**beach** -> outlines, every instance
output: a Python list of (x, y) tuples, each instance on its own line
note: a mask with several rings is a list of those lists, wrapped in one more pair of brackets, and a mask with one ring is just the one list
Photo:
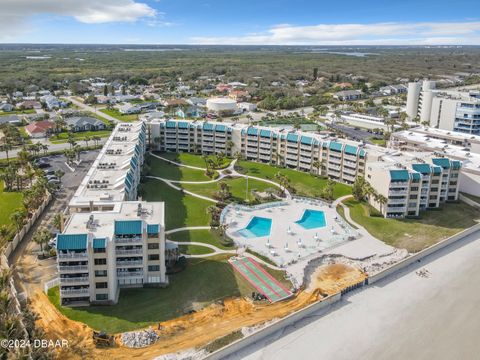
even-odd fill
[(344, 297), (342, 301), (325, 311), (313, 315), (278, 333), (240, 351), (228, 359), (261, 359), (266, 360), (293, 359), (433, 359), (477, 359), (480, 352), (480, 342), (477, 338), (480, 331), (480, 232), (476, 232), (463, 240), (436, 253), (409, 267), (403, 271), (368, 287), (356, 291)]

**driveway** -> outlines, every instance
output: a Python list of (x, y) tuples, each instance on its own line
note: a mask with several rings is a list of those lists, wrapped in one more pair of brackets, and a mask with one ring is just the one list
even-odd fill
[(14, 277), (17, 289), (20, 293), (24, 291), (28, 294), (39, 288), (43, 288), (43, 283), (57, 277), (56, 259), (38, 260), (37, 256), (40, 252), (39, 245), (35, 244), (31, 239), (36, 230), (41, 226), (45, 226), (53, 232), (56, 231), (51, 224), (55, 214), (63, 212), (67, 206), (71, 198), (92, 164), (99, 152), (95, 151), (82, 152), (81, 157), (82, 161), (79, 166), (75, 167), (73, 173), (65, 164), (65, 157), (61, 155), (47, 157), (53, 169), (60, 169), (66, 173), (62, 179), (62, 185), (60, 190), (54, 195), (52, 200), (35, 224), (25, 236), (23, 240), (12, 254), (10, 259), (10, 263), (15, 265)]

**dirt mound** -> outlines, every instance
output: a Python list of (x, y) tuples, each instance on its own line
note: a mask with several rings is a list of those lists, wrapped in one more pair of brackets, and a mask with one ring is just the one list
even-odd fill
[(221, 303), (213, 304), (197, 312), (174, 319), (160, 323), (157, 332), (159, 338), (156, 343), (146, 348), (138, 349), (128, 348), (119, 344), (120, 335), (117, 335), (117, 348), (96, 349), (91, 338), (92, 331), (88, 326), (68, 319), (59, 312), (43, 293), (36, 295), (32, 300), (33, 309), (42, 317), (37, 322), (45, 331), (49, 339), (68, 339), (71, 343), (70, 348), (58, 354), (61, 359), (93, 358), (98, 359), (150, 359), (163, 354), (167, 354), (200, 347), (216, 339), (245, 327), (258, 326), (274, 319), (281, 318), (306, 306), (318, 300), (320, 294), (332, 294), (347, 286), (357, 283), (366, 277), (361, 271), (343, 264), (321, 266), (314, 274), (312, 283), (307, 291), (300, 291), (290, 299), (272, 304), (253, 304), (249, 299), (228, 299)]
[(367, 276), (361, 271), (353, 267), (339, 263), (327, 265), (319, 267), (312, 275), (310, 283), (307, 291), (313, 291), (317, 290), (326, 295), (332, 295), (347, 287), (358, 283), (364, 280)]

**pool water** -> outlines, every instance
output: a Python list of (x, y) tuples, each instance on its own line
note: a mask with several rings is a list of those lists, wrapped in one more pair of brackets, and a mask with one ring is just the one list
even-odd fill
[(240, 235), (246, 238), (264, 237), (270, 235), (272, 220), (268, 218), (254, 216), (250, 221), (246, 227), (238, 231)]
[(301, 219), (295, 222), (299, 225), (308, 230), (308, 229), (321, 228), (326, 226), (326, 224), (325, 215), (323, 211), (311, 210), (305, 210)]

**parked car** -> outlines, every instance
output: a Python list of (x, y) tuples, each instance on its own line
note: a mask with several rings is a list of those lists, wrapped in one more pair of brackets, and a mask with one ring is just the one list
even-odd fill
[(60, 184), (60, 180), (57, 179), (59, 178), (50, 178), (52, 179), (48, 179), (48, 183), (53, 184)]
[(37, 167), (41, 169), (43, 169), (51, 167), (51, 165), (49, 163), (45, 162), (40, 162), (36, 164)]
[(46, 169), (48, 170), (44, 170), (45, 177), (46, 176), (53, 175), (55, 174), (55, 170), (53, 169)]

